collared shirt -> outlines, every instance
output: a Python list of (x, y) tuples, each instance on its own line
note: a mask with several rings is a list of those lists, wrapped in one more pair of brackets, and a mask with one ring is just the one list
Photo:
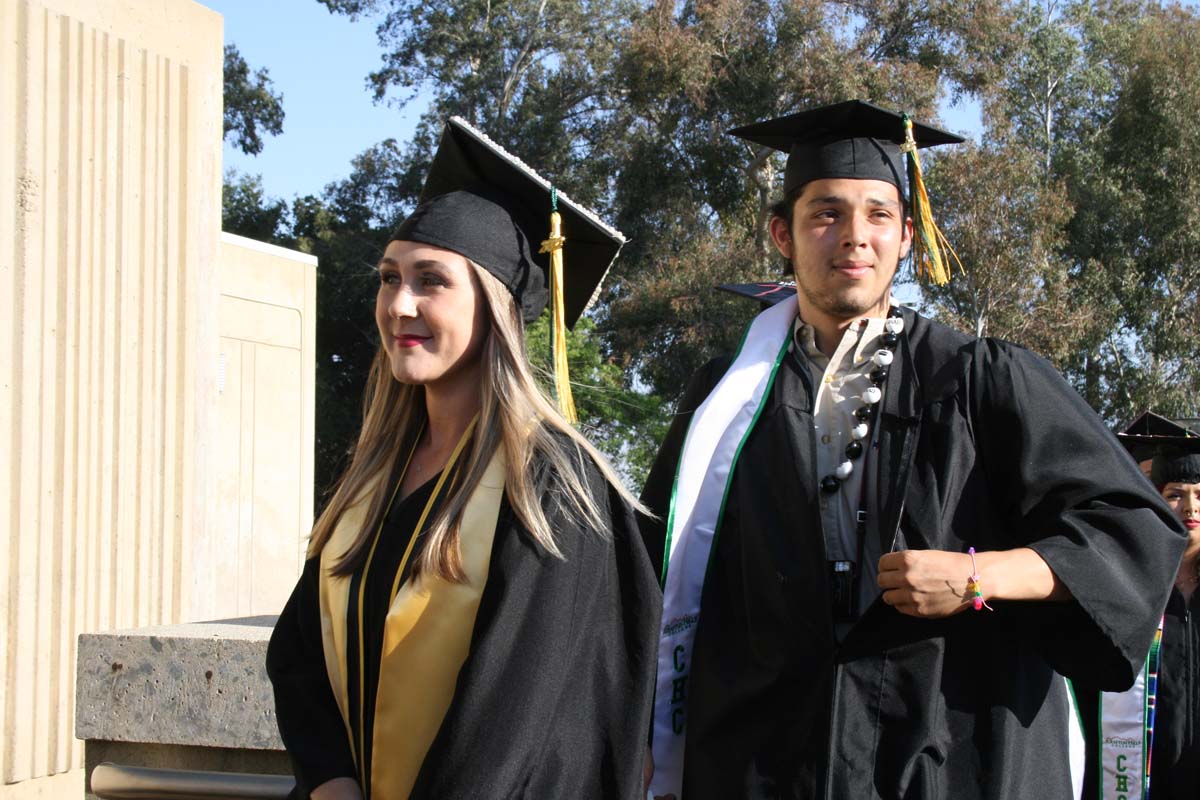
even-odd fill
[[(853, 412), (865, 404), (860, 395), (871, 385), (868, 375), (876, 366), (870, 358), (881, 346), (879, 338), (884, 332), (884, 318), (862, 318), (849, 325), (832, 356), (826, 356), (817, 348), (814, 328), (797, 318), (793, 333), (798, 350), (805, 356), (816, 392), (813, 409), (814, 435), (816, 443), (816, 474), (812, 477), (818, 485), (825, 476), (834, 474), (837, 465), (847, 459), (846, 448), (854, 440), (851, 432), (857, 421)], [(870, 431), (863, 443), (863, 454), (852, 462), (855, 467), (836, 492), (828, 494), (818, 491), (827, 560), (859, 562), (859, 613), (879, 594), (876, 582), (878, 550), (869, 534), (863, 554), (858, 552), (857, 514), (860, 509), (873, 508), (876, 468), (873, 461), (877, 411), (870, 419)], [(875, 531), (874, 521), (868, 518), (868, 531)]]

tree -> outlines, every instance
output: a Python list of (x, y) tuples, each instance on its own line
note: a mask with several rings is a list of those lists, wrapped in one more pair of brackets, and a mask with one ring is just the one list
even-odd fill
[[(273, 135), (281, 134), (284, 117), (281, 95), (272, 91), (269, 75), (265, 68), (261, 68), (251, 75), (249, 67), (234, 44), (228, 44), (224, 51), (224, 137), (248, 155), (257, 155), (263, 148), (260, 130)], [(260, 176), (244, 175), (230, 169), (223, 174), (222, 211), (222, 230), (286, 246), (287, 203), (279, 198), (266, 198)]]
[(604, 195), (589, 189), (591, 182), (578, 177), (598, 178), (603, 188), (605, 175), (586, 160), (591, 148), (578, 149), (577, 143), (598, 135), (593, 117), (605, 114), (613, 99), (604, 92), (613, 41), (633, 5), (627, 0), (512, 0), (500, 4), (486, 0), (320, 0), (330, 11), (356, 17), (370, 13), (383, 15), (377, 33), (384, 52), (382, 67), (367, 78), (377, 100), (405, 105), (422, 89), (433, 96), (411, 143), (405, 149), (405, 174), (424, 175), (444, 119), (456, 113), (486, 131), (496, 141), (515, 152), (556, 182), (569, 183), (571, 196), (587, 204)]
[(987, 144), (981, 147), (965, 144), (939, 158), (929, 175), (930, 184), (936, 186), (938, 221), (967, 270), (944, 287), (925, 286), (925, 298), (941, 321), (978, 336), (993, 336), (1022, 343), (1064, 367), (1097, 322), (1088, 307), (1072, 301), (1069, 274), (1071, 262), (1061, 254), (1072, 209), (1061, 182), (1045, 182), (1039, 155), (1033, 150), (1016, 145)]
[(253, 73), (235, 45), (227, 44), (224, 50), (224, 107), (223, 134), (226, 139), (232, 138), (233, 144), (248, 155), (257, 155), (263, 148), (262, 133), (277, 135), (281, 133), (285, 115), (282, 103), (282, 95), (272, 91), (272, 84), (267, 69), (261, 68)]
[(319, 507), (348, 462), (346, 458), (356, 439), (362, 418), (362, 397), (369, 368), (379, 344), (373, 311), (378, 280), (374, 269), (388, 242), (390, 227), (378, 220), (365, 203), (373, 195), (369, 188), (377, 161), (359, 156), (349, 177), (326, 187), (321, 197), (309, 196), (296, 199), (292, 205), (293, 231), (297, 248), (318, 258), (317, 287), (317, 325), (315, 485)]
[(1086, 353), (1085, 389), (1089, 400), (1110, 419), (1127, 421), (1149, 406), (1165, 414), (1194, 416), (1200, 409), (1200, 276), (1192, 257), (1200, 248), (1200, 228), (1196, 227), (1194, 211), (1200, 201), (1200, 136), (1193, 123), (1200, 111), (1200, 55), (1200, 20), (1191, 9), (1173, 7), (1150, 10), (1138, 20), (1113, 54), (1114, 93), (1110, 113), (1096, 132), (1094, 148), (1078, 153), (1072, 190), (1080, 210), (1071, 226), (1070, 253), (1079, 266), (1078, 282), (1112, 306), (1104, 329)]
[[(581, 429), (593, 444), (611, 457), (632, 491), (640, 490), (657, 451), (657, 447), (669, 424), (669, 413), (662, 400), (655, 395), (628, 391), (625, 385), (623, 367), (606, 356), (594, 322), (585, 316), (579, 320), (574, 330), (567, 332), (567, 349), (572, 389)], [(550, 347), (550, 313), (546, 312), (525, 330), (528, 356), (548, 395), (553, 384)]]
[[(932, 118), (944, 66), (955, 61), (970, 20), (983, 16), (977, 4), (879, 2), (848, 4), (806, 0), (785, 3), (760, 0), (720, 0), (679, 4), (656, 0), (632, 20), (621, 46), (617, 70), (623, 102), (616, 126), (625, 133), (615, 159), (620, 166), (613, 190), (619, 225), (634, 242), (619, 262), (602, 326), (610, 351), (654, 391), (672, 399), (678, 396), (690, 371), (714, 354), (731, 350), (753, 309), (715, 291), (714, 284), (779, 277), (780, 262), (765, 233), (771, 204), (781, 196), (784, 155), (730, 138), (724, 132), (737, 125), (855, 96), (906, 109), (923, 118)], [(977, 20), (977, 27), (991, 31), (998, 27)]]
[[(374, 240), (376, 259), (389, 231), (415, 204), (444, 119), (452, 113), (464, 116), (586, 205), (603, 205), (607, 199), (613, 161), (599, 155), (611, 151), (614, 130), (606, 119), (618, 101), (607, 91), (616, 35), (632, 7), (626, 0), (521, 0), (500, 4), (477, 0), (437, 0), (431, 3), (373, 0), (320, 0), (333, 12), (354, 16), (383, 12), (378, 34), (384, 51), (383, 67), (368, 78), (377, 99), (405, 103), (422, 87), (434, 95), (410, 143), (383, 142), (360, 156), (349, 179), (327, 187), (321, 201), (304, 210), (294, 209), (298, 221), (324, 219), (323, 225), (301, 231), (301, 241), (331, 247), (352, 238)], [(591, 322), (584, 320), (568, 340), (582, 424), (621, 465), (627, 477), (638, 478), (646, 468), (658, 436), (649, 441), (638, 431), (658, 429), (660, 400), (625, 385), (625, 371), (602, 351)], [(322, 391), (345, 389), (346, 382), (358, 385), (368, 362), (366, 339), (351, 320), (358, 312), (345, 296), (321, 301), (320, 325), (358, 333), (333, 345), (338, 351), (321, 354), (318, 379), (326, 375)], [(318, 469), (334, 475), (333, 461), (348, 445), (347, 433), (357, 427), (358, 414), (345, 407), (331, 414), (319, 439)], [(360, 256), (326, 251), (320, 258), (325, 279), (344, 288), (352, 282), (342, 279), (361, 268)], [(536, 325), (530, 330), (531, 356), (537, 360), (541, 338)]]
[(413, 140), (393, 152), (384, 204), (401, 206), (414, 200), (445, 115), (461, 113), (584, 202), (608, 211), (631, 241), (616, 264), (595, 319), (599, 357), (622, 368), (622, 384), (629, 396), (677, 397), (690, 371), (711, 355), (733, 346), (752, 310), (742, 301), (717, 294), (714, 283), (775, 277), (780, 266), (765, 235), (767, 210), (779, 191), (783, 157), (725, 136), (728, 127), (818, 103), (864, 96), (930, 117), (951, 67), (979, 82), (988, 62), (961, 53), (993, 50), (1010, 26), (995, 2), (909, 4), (900, 0), (845, 3), (820, 0), (708, 0), (678, 4), (660, 0), (641, 6), (631, 0), (515, 0), (499, 4), (482, 0), (321, 0), (333, 13), (383, 15), (377, 33), (384, 52), (381, 68), (367, 78), (377, 99), (405, 104), (421, 89), (434, 96)]
[(242, 174), (232, 169), (227, 169), (224, 175), (222, 201), (222, 230), (243, 236), (286, 246), (290, 243), (287, 236), (288, 206), (284, 200), (277, 198), (268, 198), (265, 194), (260, 176)]
[[(691, 371), (712, 355), (732, 348), (754, 309), (713, 289), (718, 283), (779, 277), (781, 265), (765, 234), (770, 204), (779, 196), (784, 156), (725, 136), (736, 125), (850, 97), (867, 98), (934, 121), (939, 98), (977, 99), (985, 111), (982, 146), (925, 159), (942, 222), (967, 265), (967, 273), (948, 288), (927, 290), (924, 300), (935, 315), (976, 335), (997, 335), (1030, 346), (1062, 367), (1095, 407), (1114, 419), (1139, 402), (1176, 403), (1166, 384), (1193, 380), (1189, 312), (1196, 307), (1190, 271), (1173, 246), (1194, 236), (1186, 220), (1196, 148), (1186, 134), (1197, 67), (1190, 58), (1166, 56), (1191, 46), (1192, 11), (1164, 10), (1145, 0), (972, 0), (841, 0), (515, 0), (499, 4), (485, 0), (320, 0), (335, 14), (381, 13), (382, 66), (368, 78), (377, 99), (404, 104), (421, 91), (434, 97), (412, 141), (383, 143), (365, 156), (375, 166), (323, 195), (324, 206), (351, 227), (383, 225), (414, 202), (445, 115), (463, 114), (580, 200), (599, 209), (630, 238), (583, 339), (600, 386), (618, 379), (630, 408), (676, 399)], [(597, 432), (631, 424), (652, 437), (650, 417), (596, 405)]]

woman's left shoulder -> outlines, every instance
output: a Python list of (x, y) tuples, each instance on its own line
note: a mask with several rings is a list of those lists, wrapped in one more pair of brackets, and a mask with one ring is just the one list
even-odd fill
[(534, 452), (535, 468), (538, 472), (545, 471), (548, 476), (561, 483), (570, 482), (582, 488), (598, 501), (606, 497), (610, 486), (597, 459), (605, 457), (593, 448), (585, 447), (578, 439), (582, 434), (570, 434), (550, 427), (547, 431), (549, 441), (562, 459), (558, 465), (548, 452)]
[[(541, 494), (542, 508), (557, 531), (578, 531), (594, 535), (599, 534), (601, 539), (611, 539), (613, 533), (634, 523), (633, 511), (620, 490), (609, 478), (620, 480), (615, 470), (606, 463), (602, 466), (599, 460), (605, 458), (602, 454), (591, 452), (572, 436), (555, 430), (553, 434), (558, 458), (552, 458), (544, 453), (535, 454), (535, 471)], [(595, 531), (571, 499), (589, 501), (605, 530)]]

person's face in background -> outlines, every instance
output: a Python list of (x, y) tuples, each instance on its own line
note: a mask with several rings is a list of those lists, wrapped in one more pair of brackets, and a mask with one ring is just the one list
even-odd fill
[(1194, 564), (1200, 552), (1200, 483), (1185, 483), (1173, 482), (1165, 485), (1162, 489), (1161, 494), (1183, 523), (1188, 534), (1189, 540), (1184, 557), (1184, 564)]

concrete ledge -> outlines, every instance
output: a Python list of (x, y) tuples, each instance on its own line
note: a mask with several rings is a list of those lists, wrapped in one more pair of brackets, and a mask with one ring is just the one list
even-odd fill
[(101, 800), (210, 800), (287, 800), (296, 783), (291, 777), (274, 775), (137, 767), (102, 762), (91, 771), (91, 793)]
[(87, 741), (85, 748), (85, 761), (86, 779), (83, 795), (86, 800), (99, 800), (93, 789), (91, 779), (97, 766), (107, 762), (138, 768), (204, 770), (228, 773), (291, 776), (291, 766), (285, 753), (273, 751), (149, 744), (124, 742)]
[(283, 751), (276, 724), (272, 691), (264, 669), (266, 648), (276, 616), (264, 616), (214, 622), (154, 627), (79, 636), (75, 736), (88, 741), (122, 742), (245, 750)]

